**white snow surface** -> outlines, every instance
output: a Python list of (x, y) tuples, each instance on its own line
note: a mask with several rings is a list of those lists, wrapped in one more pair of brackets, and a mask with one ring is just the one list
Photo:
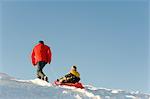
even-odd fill
[(121, 90), (110, 89), (102, 88), (96, 88), (92, 86), (88, 85), (84, 85), (85, 89), (81, 89), (72, 87), (62, 86), (57, 86), (51, 83), (48, 83), (39, 79), (29, 80), (18, 80), (6, 74), (2, 73), (0, 73), (0, 99), (150, 99), (150, 94), (146, 94), (139, 92), (129, 92)]

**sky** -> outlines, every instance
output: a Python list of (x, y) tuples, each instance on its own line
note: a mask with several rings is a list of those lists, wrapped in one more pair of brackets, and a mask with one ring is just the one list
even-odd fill
[(33, 67), (31, 63), (31, 59), (30, 55), (33, 48), (38, 42), (39, 40), (43, 40), (47, 45), (51, 47), (52, 53), (53, 55), (51, 65), (47, 64), (44, 69), (44, 71), (49, 78), (49, 81), (52, 82), (58, 78), (68, 73), (72, 65), (77, 65), (79, 71), (81, 75), (81, 81), (85, 84), (89, 84), (97, 87), (101, 87), (128, 90), (126, 91), (136, 90), (144, 92), (150, 92), (149, 65), (149, 60), (148, 51), (149, 53), (148, 44), (149, 40), (148, 36), (149, 32), (148, 23), (148, 0), (142, 1), (120, 1), (116, 0), (106, 1), (60, 1), (21, 1), (11, 1), (7, 0), (0, 2), (0, 36), (1, 40), (0, 51), (0, 72), (6, 73), (17, 78), (22, 79), (32, 79), (36, 78), (36, 67)]

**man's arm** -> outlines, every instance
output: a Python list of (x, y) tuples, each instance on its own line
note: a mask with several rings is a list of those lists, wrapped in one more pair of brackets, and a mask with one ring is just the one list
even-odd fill
[(47, 51), (48, 55), (48, 62), (50, 65), (52, 57), (52, 53), (50, 48), (48, 48), (48, 53)]
[(35, 62), (35, 56), (34, 49), (33, 49), (31, 54), (32, 64), (35, 65), (36, 65)]

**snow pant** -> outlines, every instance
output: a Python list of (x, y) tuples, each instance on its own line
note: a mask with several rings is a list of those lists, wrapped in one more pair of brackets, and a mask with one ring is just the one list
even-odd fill
[(44, 66), (48, 63), (41, 61), (37, 63), (37, 78), (44, 80), (44, 76), (46, 76), (43, 72), (43, 70)]

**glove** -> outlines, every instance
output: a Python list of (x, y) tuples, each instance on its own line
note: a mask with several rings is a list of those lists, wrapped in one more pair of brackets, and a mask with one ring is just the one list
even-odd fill
[(35, 66), (38, 64), (33, 64)]

